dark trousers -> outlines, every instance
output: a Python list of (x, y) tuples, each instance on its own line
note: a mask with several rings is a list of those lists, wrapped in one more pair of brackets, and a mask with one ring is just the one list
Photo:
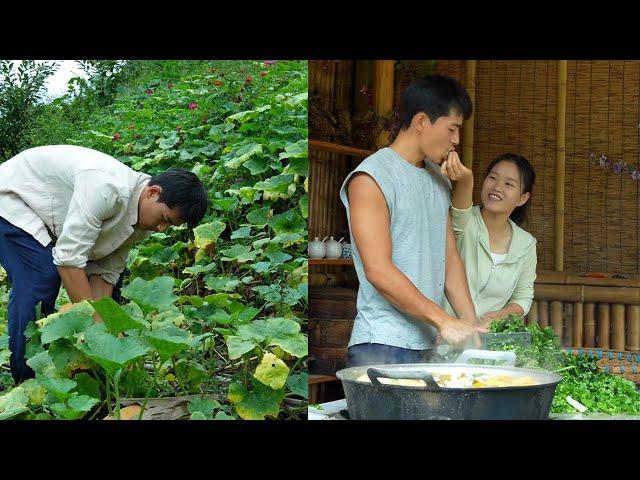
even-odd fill
[(347, 359), (347, 367), (370, 365), (393, 364), (424, 363), (428, 363), (433, 361), (434, 349), (418, 350), (407, 349), (388, 345), (372, 343), (354, 345), (348, 348)]
[[(42, 301), (41, 312), (43, 316), (53, 313), (61, 282), (57, 269), (53, 262), (52, 254), (53, 242), (44, 247), (31, 235), (0, 217), (0, 263), (7, 272), (11, 287), (8, 308), (8, 325), (11, 373), (16, 383), (34, 377), (34, 373), (26, 363), (24, 356), (26, 341), (24, 330), (28, 323), (36, 319), (36, 305)], [(113, 298), (119, 298), (123, 275), (121, 275), (117, 284), (114, 288)]]

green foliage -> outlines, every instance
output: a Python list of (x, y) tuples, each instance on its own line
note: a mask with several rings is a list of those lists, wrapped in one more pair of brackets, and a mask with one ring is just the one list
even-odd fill
[(17, 154), (28, 145), (27, 133), (35, 120), (38, 110), (38, 104), (43, 98), (43, 88), (46, 81), (57, 69), (57, 64), (50, 62), (46, 62), (38, 64), (32, 60), (25, 60), (16, 66), (12, 61), (0, 60), (0, 162)]
[(587, 412), (600, 412), (610, 414), (617, 414), (621, 413), (640, 414), (640, 395), (634, 383), (621, 377), (603, 372), (598, 369), (595, 358), (585, 355), (576, 355), (561, 350), (556, 336), (550, 326), (542, 329), (536, 324), (525, 325), (521, 318), (514, 314), (508, 317), (492, 322), (489, 330), (493, 332), (530, 332), (532, 336), (531, 349), (525, 349), (520, 345), (501, 345), (499, 349), (516, 351), (516, 367), (551, 370), (561, 374), (563, 379), (558, 385), (553, 399), (552, 412), (561, 413), (573, 413), (576, 409), (567, 402), (567, 395), (587, 407)]
[[(286, 394), (306, 398), (306, 372), (307, 262), (305, 257), (308, 205), (305, 177), (308, 173), (307, 132), (307, 64), (302, 61), (282, 61), (267, 65), (259, 61), (157, 61), (84, 63), (89, 79), (74, 79), (66, 96), (40, 108), (38, 119), (28, 133), (30, 145), (69, 143), (97, 149), (113, 156), (134, 169), (153, 175), (175, 166), (196, 172), (208, 189), (211, 207), (201, 223), (193, 232), (182, 226), (154, 234), (130, 251), (127, 263), (129, 271), (122, 294), (130, 303), (120, 306), (107, 299), (92, 302), (92, 311), (72, 311), (47, 317), (34, 330), (27, 348), (31, 362), (44, 378), (65, 378), (77, 383), (63, 400), (48, 392), (43, 405), (26, 404), (30, 415), (45, 415), (51, 418), (99, 417), (123, 396), (153, 397), (190, 394), (217, 395), (222, 407), (200, 404), (189, 411), (193, 419), (274, 418), (298, 418), (300, 412), (288, 409), (283, 400)], [(93, 309), (102, 317), (105, 325), (91, 326)], [(18, 401), (13, 411), (25, 415)], [(85, 397), (98, 399), (86, 412), (91, 402)], [(87, 382), (87, 375), (99, 384)]]

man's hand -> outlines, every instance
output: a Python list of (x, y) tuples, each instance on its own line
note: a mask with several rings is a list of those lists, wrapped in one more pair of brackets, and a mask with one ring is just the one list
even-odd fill
[(473, 322), (463, 319), (457, 319), (450, 317), (440, 326), (440, 335), (443, 341), (453, 346), (460, 346), (464, 348), (471, 346), (479, 348), (481, 344), (479, 334), (487, 332), (487, 329), (480, 326)]
[(59, 308), (59, 313), (63, 313), (71, 309), (74, 305), (74, 303), (68, 303), (63, 305), (62, 305), (60, 309)]
[(480, 321), (480, 323), (484, 328), (488, 328), (490, 324), (493, 320), (501, 318), (504, 316), (501, 312), (497, 311), (495, 312), (489, 312), (481, 316)]
[(457, 181), (473, 179), (473, 172), (462, 163), (457, 152), (452, 149), (446, 159), (441, 163), (441, 173), (447, 176), (453, 181)]
[[(61, 306), (59, 310), (59, 313), (64, 313), (68, 311), (73, 308), (76, 304), (70, 302)], [(101, 323), (102, 321), (101, 317), (99, 316), (97, 312), (94, 312), (93, 316), (94, 320), (98, 323)]]

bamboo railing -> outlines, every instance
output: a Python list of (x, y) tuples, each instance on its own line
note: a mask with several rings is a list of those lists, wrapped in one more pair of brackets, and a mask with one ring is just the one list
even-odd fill
[(579, 347), (609, 349), (620, 351), (640, 351), (640, 280), (580, 277), (569, 275), (563, 272), (540, 272), (536, 281), (534, 302), (527, 318), (527, 323), (537, 323), (542, 327), (551, 326), (564, 347)]

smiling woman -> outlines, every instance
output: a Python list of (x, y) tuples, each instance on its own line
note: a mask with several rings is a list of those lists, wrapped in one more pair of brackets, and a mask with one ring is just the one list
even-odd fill
[[(511, 314), (526, 315), (532, 305), (536, 272), (536, 239), (518, 225), (524, 222), (535, 179), (535, 173), (528, 160), (519, 155), (509, 153), (499, 156), (489, 164), (481, 192), (482, 206), (472, 207), (473, 175), (459, 160), (453, 152), (446, 161), (448, 170), (456, 172), (452, 177), (456, 182), (452, 197), (450, 211), (458, 249), (462, 258), (477, 316), (487, 325), (491, 320)], [(448, 311), (453, 311), (447, 301), (442, 303)]]

